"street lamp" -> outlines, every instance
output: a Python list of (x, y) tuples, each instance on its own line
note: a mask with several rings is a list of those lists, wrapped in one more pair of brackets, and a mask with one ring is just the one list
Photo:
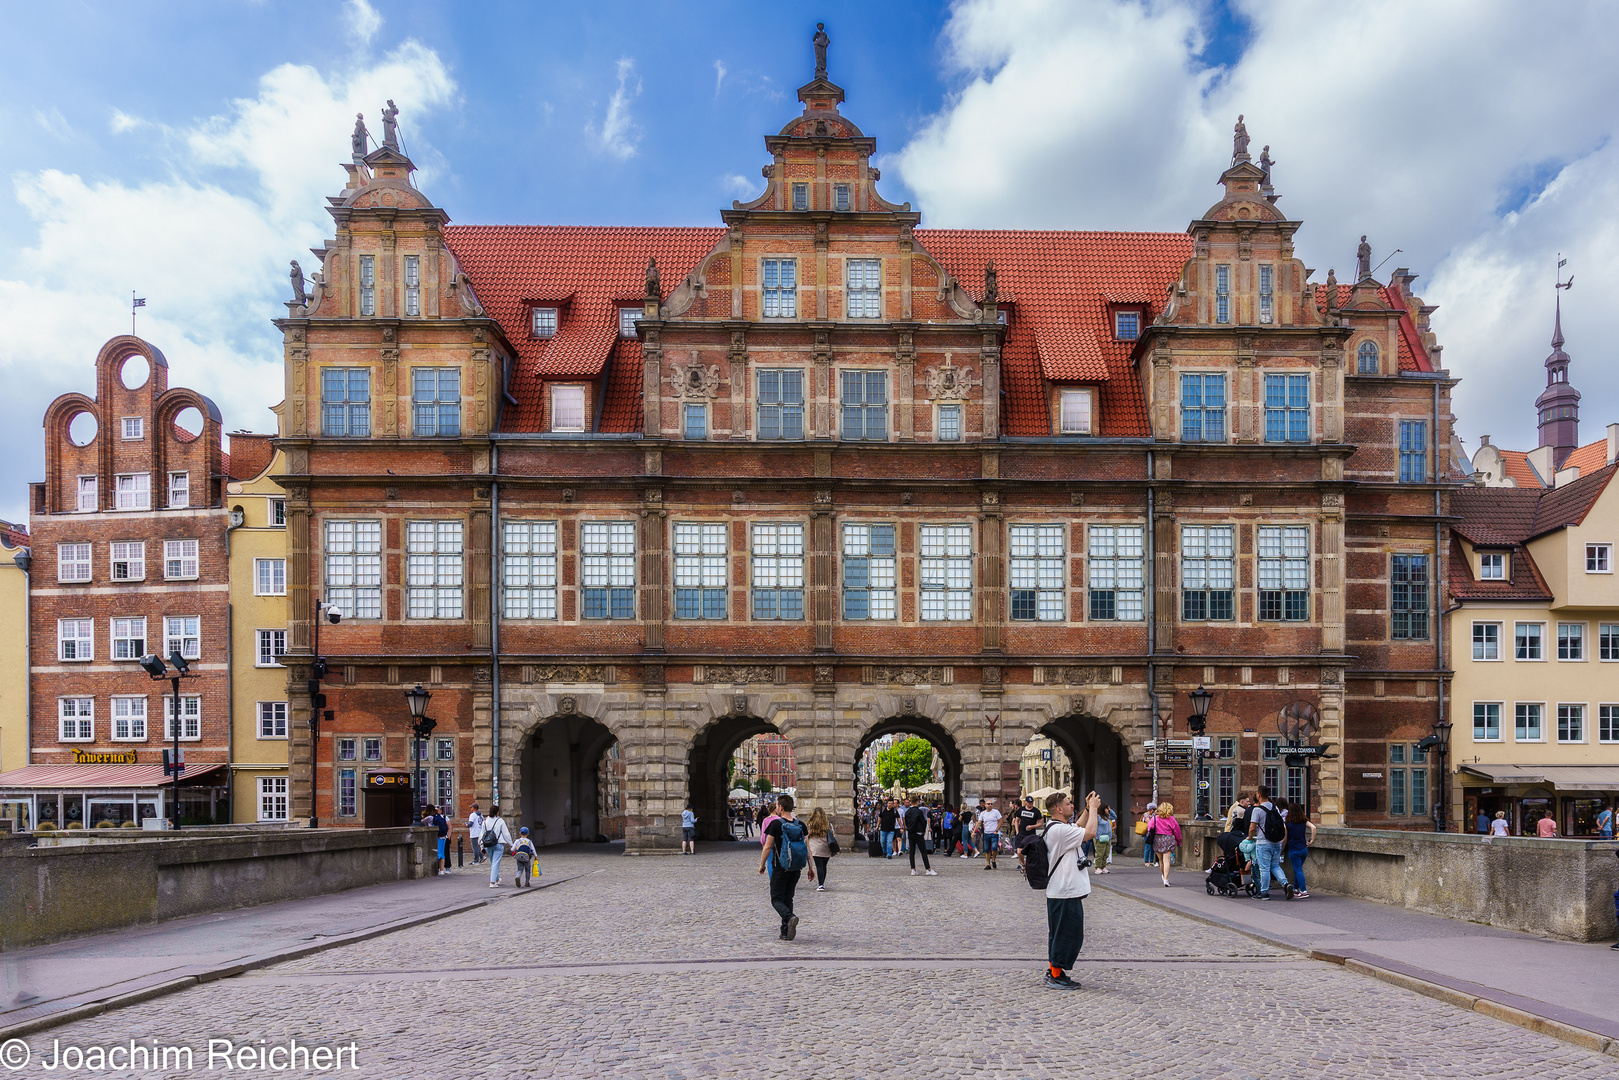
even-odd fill
[[(318, 738), (320, 719), (327, 700), (320, 686), (328, 671), (327, 660), (319, 653), (319, 638), (322, 610), (325, 609), (325, 618), (335, 626), (341, 620), (341, 613), (332, 609), (321, 600), (317, 599), (315, 605), (313, 660), (311, 667), (312, 678), (306, 683), (311, 702), (311, 710), (309, 719), (311, 755), (310, 779), (311, 783), (311, 807), (310, 828), (318, 828), (318, 790), (316, 782), (316, 772), (318, 764)], [(334, 716), (332, 710), (325, 710), (325, 717), (329, 724)]]
[(188, 663), (178, 650), (172, 650), (167, 661), (173, 669), (172, 675), (166, 670), (164, 658), (155, 653), (142, 657), (138, 662), (154, 681), (170, 680), (172, 688), (172, 707), (173, 751), (165, 751), (165, 768), (173, 777), (173, 791), (171, 813), (171, 828), (177, 831), (180, 827), (179, 814), (179, 788), (181, 774), (184, 768), (180, 750), (181, 719), (180, 712), (180, 679), (186, 677), (195, 677), (196, 673), (190, 672)]
[(436, 726), (436, 721), (426, 716), (426, 710), (431, 694), (418, 683), (413, 689), (404, 692), (412, 721), (412, 742), (414, 759), (412, 763), (412, 785), (415, 793), (413, 823), (420, 820), (425, 799), (425, 771), (422, 767), (422, 744)]
[(1435, 824), (1437, 832), (1448, 832), (1448, 826), (1446, 808), (1446, 798), (1448, 786), (1448, 773), (1446, 765), (1447, 750), (1453, 725), (1447, 720), (1441, 719), (1433, 725), (1433, 734), (1419, 741), (1416, 745), (1419, 750), (1437, 752), (1439, 765), (1438, 776), (1440, 786), (1436, 809)]
[[(1207, 750), (1198, 747), (1195, 751), (1196, 766), (1194, 781), (1197, 790), (1195, 820), (1212, 820), (1210, 809), (1210, 793), (1204, 773)], [(1189, 693), (1193, 711), (1188, 720), (1188, 726), (1194, 737), (1204, 736), (1207, 724), (1207, 713), (1214, 695), (1201, 685), (1196, 690)]]

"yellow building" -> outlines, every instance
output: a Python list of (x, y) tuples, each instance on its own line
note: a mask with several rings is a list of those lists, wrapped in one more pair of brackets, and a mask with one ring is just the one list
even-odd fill
[(1071, 788), (1073, 778), (1071, 765), (1065, 751), (1053, 740), (1044, 736), (1035, 736), (1026, 745), (1021, 758), (1021, 774), (1022, 790), (1025, 794), (1048, 788), (1067, 790)]
[[(1595, 836), (1599, 815), (1619, 797), (1619, 582), (1615, 570), (1615, 547), (1619, 540), (1619, 486), (1611, 483), (1618, 469), (1610, 452), (1608, 461), (1593, 468), (1561, 470), (1552, 487), (1476, 487), (1456, 493), (1451, 506), (1459, 518), (1451, 551), (1450, 586), (1456, 603), (1448, 617), (1454, 663), (1451, 795), (1459, 829), (1476, 832), (1479, 817), (1505, 811), (1512, 835), (1533, 835), (1539, 818), (1552, 816), (1559, 836)], [(1392, 776), (1426, 771), (1426, 761), (1410, 761), (1415, 749), (1395, 744), (1391, 749), (1403, 759), (1385, 764)]]
[(228, 483), (226, 502), (230, 512), (229, 569), (231, 645), (231, 726), (232, 822), (285, 821), (288, 798), (289, 719), (287, 670), (278, 663), (286, 645), (287, 609), (285, 492), (273, 479), (283, 471), (282, 455), (271, 447), (270, 435), (231, 435), (231, 475), (253, 477)]
[[(27, 657), (28, 641), (28, 535), (26, 529), (0, 520), (0, 772), (21, 768), (29, 761), (28, 694), (29, 681)], [(0, 805), (0, 817), (9, 816), (5, 805)]]

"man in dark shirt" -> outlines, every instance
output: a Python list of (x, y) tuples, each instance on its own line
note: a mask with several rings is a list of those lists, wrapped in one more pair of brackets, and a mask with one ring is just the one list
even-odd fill
[(895, 833), (897, 829), (899, 814), (894, 800), (889, 800), (879, 814), (879, 826), (884, 854), (889, 859), (893, 858)]
[[(813, 862), (806, 862), (802, 869), (783, 869), (775, 849), (789, 842), (803, 842), (805, 838), (804, 828), (797, 820), (794, 813), (795, 801), (790, 795), (783, 794), (778, 796), (775, 808), (776, 815), (764, 831), (759, 874), (766, 874), (767, 864), (774, 862), (776, 866), (770, 874), (770, 901), (781, 920), (780, 938), (786, 941), (795, 939), (799, 919), (794, 910), (794, 894), (801, 875), (806, 869), (810, 883), (815, 882), (816, 874)], [(791, 829), (791, 837), (785, 835)]]
[(437, 873), (443, 877), (450, 873), (447, 857), (449, 827), (447, 819), (430, 804), (423, 807), (423, 823), (433, 825), (437, 830), (437, 854), (439, 865)]
[(920, 850), (926, 876), (937, 876), (937, 872), (931, 869), (926, 848), (925, 836), (928, 825), (928, 817), (926, 811), (920, 806), (920, 797), (913, 795), (910, 799), (911, 806), (906, 810), (904, 822), (906, 827), (912, 875), (917, 876), (916, 856)]
[(1020, 872), (1026, 872), (1024, 847), (1035, 835), (1035, 828), (1041, 823), (1042, 815), (1035, 806), (1033, 796), (1025, 795), (1023, 804), (1017, 811), (1014, 817), (1014, 840)]

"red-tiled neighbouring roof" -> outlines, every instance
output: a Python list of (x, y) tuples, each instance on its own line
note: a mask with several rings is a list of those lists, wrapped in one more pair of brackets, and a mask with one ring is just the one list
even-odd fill
[(1461, 519), (1454, 527), (1455, 531), (1477, 545), (1504, 546), (1520, 543), (1531, 535), (1541, 494), (1538, 488), (1491, 488), (1470, 486), (1458, 490), (1452, 495), (1451, 512)]
[[(981, 282), (986, 262), (994, 260), (1000, 290), (1016, 296), (1003, 351), (1004, 431), (1012, 436), (1043, 436), (1052, 434), (1045, 387), (1044, 340), (1060, 341), (1063, 334), (1087, 333), (1101, 360), (1096, 418), (1098, 436), (1145, 436), (1150, 434), (1142, 387), (1129, 357), (1135, 342), (1114, 340), (1109, 297), (1163, 296), (1193, 252), (1191, 238), (1181, 233), (1143, 233), (981, 230), (915, 230), (915, 239), (960, 282)], [(1047, 369), (1052, 376), (1062, 373), (1065, 381), (1088, 382), (1093, 365), (1071, 366), (1061, 359)]]
[[(1463, 601), (1522, 600), (1552, 600), (1552, 594), (1532, 557), (1523, 545), (1512, 545), (1508, 554), (1509, 579), (1503, 580), (1481, 580), (1473, 577), (1471, 567), (1459, 539), (1452, 537), (1449, 564), (1449, 585), (1452, 596)], [(1497, 491), (1512, 489), (1487, 489)]]
[(1576, 448), (1563, 463), (1563, 468), (1578, 467), (1582, 478), (1607, 465), (1607, 438), (1603, 438)]
[[(543, 382), (550, 378), (595, 379), (611, 365), (610, 385), (621, 385), (620, 368), (640, 369), (640, 343), (619, 337), (617, 308), (641, 301), (648, 257), (656, 258), (666, 296), (725, 235), (719, 228), (541, 226), (450, 226), (444, 230), (446, 241), (486, 311), (499, 322), (519, 357), (510, 389), (519, 404), (506, 412), (501, 425), (507, 431), (538, 431), (541, 427)], [(549, 301), (561, 307), (557, 335), (537, 341), (530, 336), (529, 309), (532, 303)], [(607, 427), (609, 414), (622, 425), (626, 403), (610, 397), (603, 414), (603, 430), (640, 430), (637, 409), (631, 427)], [(640, 382), (638, 376), (633, 385), (638, 397)]]
[(1519, 488), (1540, 488), (1546, 485), (1534, 470), (1533, 466), (1529, 463), (1527, 452), (1501, 449), (1503, 464), (1503, 474), (1514, 481)]
[(1536, 515), (1528, 538), (1534, 538), (1567, 526), (1580, 524), (1603, 492), (1619, 466), (1606, 466), (1561, 487), (1543, 490), (1538, 501)]
[(0, 543), (7, 548), (14, 549), (28, 546), (31, 542), (31, 537), (26, 526), (18, 524), (0, 523), (4, 525), (4, 529), (0, 529)]
[(1384, 289), (1389, 306), (1402, 312), (1399, 322), (1400, 335), (1398, 352), (1399, 370), (1406, 371), (1432, 372), (1434, 368), (1423, 345), (1413, 317), (1410, 313), (1400, 289), (1393, 284)]

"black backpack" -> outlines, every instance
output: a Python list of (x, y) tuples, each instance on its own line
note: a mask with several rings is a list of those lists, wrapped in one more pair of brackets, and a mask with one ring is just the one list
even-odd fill
[(1023, 849), (1026, 880), (1030, 887), (1037, 890), (1043, 890), (1048, 886), (1050, 876), (1049, 853), (1043, 835), (1034, 835), (1028, 842)]
[(1263, 829), (1263, 833), (1266, 840), (1271, 843), (1280, 843), (1286, 836), (1286, 826), (1279, 811), (1275, 808), (1274, 804), (1265, 804), (1265, 815)]

